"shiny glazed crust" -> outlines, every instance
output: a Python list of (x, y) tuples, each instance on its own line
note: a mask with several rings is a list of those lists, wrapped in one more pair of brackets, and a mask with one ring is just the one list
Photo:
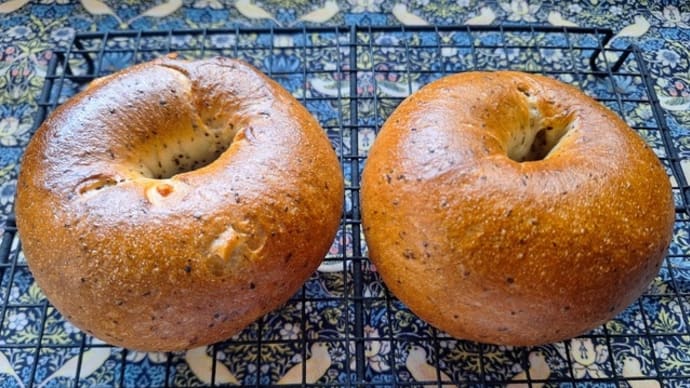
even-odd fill
[(362, 179), (362, 219), (370, 256), (390, 290), (423, 319), (454, 336), (484, 342), (522, 346), (547, 343), (575, 336), (609, 320), (636, 299), (654, 278), (669, 245), (674, 219), (674, 208), (669, 180), (659, 160), (638, 135), (613, 113), (575, 88), (545, 77), (513, 72), (471, 72), (446, 77), (426, 86), (405, 100), (385, 123), (370, 152)]
[(89, 88), (58, 108), (41, 126), (26, 150), (19, 179), (16, 208), (18, 226), (26, 259), (38, 283), (55, 307), (78, 327), (110, 343), (139, 350), (178, 350), (212, 343), (230, 337), (262, 315), (286, 302), (316, 269), (330, 245), (339, 224), (343, 194), (343, 180), (338, 160), (319, 124), (288, 92), (247, 64), (224, 57), (190, 62), (166, 59), (138, 65), (94, 82)]

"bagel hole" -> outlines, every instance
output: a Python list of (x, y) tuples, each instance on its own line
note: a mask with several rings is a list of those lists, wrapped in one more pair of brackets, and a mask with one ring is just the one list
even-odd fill
[(521, 94), (527, 106), (528, 122), (514, 131), (507, 148), (508, 157), (517, 162), (527, 162), (545, 160), (567, 132), (573, 127), (574, 119), (572, 116), (568, 117), (563, 121), (559, 120), (548, 119), (539, 107), (539, 99), (530, 89), (530, 85), (523, 83), (516, 84), (516, 91)]
[(151, 154), (156, 155), (154, 160), (142, 161), (146, 167), (139, 170), (142, 175), (149, 178), (162, 179), (168, 179), (174, 176), (200, 169), (213, 163), (232, 145), (236, 132), (234, 125), (210, 127), (200, 125), (195, 127), (193, 136), (180, 139), (172, 143), (160, 143)]
[(512, 145), (508, 151), (508, 156), (513, 160), (517, 162), (527, 162), (544, 160), (559, 143), (562, 138), (571, 128), (573, 124), (569, 124), (561, 128), (556, 128), (552, 126), (546, 126), (539, 129), (530, 140), (529, 131), (524, 131), (522, 135), (517, 139), (513, 139)]
[(540, 129), (535, 135), (534, 140), (527, 155), (525, 155), (525, 161), (530, 161), (543, 160), (544, 158), (556, 144), (550, 144), (547, 140), (547, 131), (553, 129), (549, 127)]

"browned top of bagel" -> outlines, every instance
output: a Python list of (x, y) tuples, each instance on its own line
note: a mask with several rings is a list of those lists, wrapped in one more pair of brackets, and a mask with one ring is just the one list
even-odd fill
[(575, 88), (545, 77), (514, 72), (469, 72), (443, 78), (417, 91), (400, 105), (384, 125), (368, 157), (362, 181), (363, 220), (371, 257), (390, 289), (418, 315), (455, 336), (489, 342), (520, 345), (548, 342), (578, 334), (606, 320), (635, 300), (654, 277), (669, 244), (674, 218), (674, 208), (668, 176), (653, 152), (619, 117)]
[(89, 88), (58, 108), (42, 125), (26, 149), (18, 185), (17, 220), (27, 260), (36, 279), (54, 305), (77, 326), (109, 342), (127, 347), (149, 350), (166, 350), (186, 348), (227, 338), (263, 314), (286, 301), (318, 266), (333, 238), (341, 213), (343, 184), (338, 160), (319, 124), (287, 91), (252, 67), (240, 61), (216, 58), (191, 62), (165, 59), (135, 66), (93, 83)]

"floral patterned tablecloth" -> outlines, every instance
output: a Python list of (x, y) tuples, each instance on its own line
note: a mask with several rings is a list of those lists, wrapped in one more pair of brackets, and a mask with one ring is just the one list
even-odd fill
[[(59, 0), (24, 1), (10, 0), (0, 4), (0, 217), (11, 214), (20, 157), (30, 135), (47, 66), (56, 48), (66, 47), (76, 32), (134, 29), (209, 28), (243, 26), (362, 25), (537, 24), (611, 28), (616, 34), (612, 46), (623, 47), (634, 41), (641, 49), (680, 156), (690, 158), (690, 2), (575, 0), (562, 5), (551, 1), (399, 0), (341, 0), (309, 1), (229, 0), (111, 1), (85, 0), (78, 2)], [(485, 378), (503, 381), (523, 377), (528, 366), (532, 378), (562, 380), (561, 386), (584, 385), (618, 386), (615, 376), (630, 378), (623, 386), (690, 386), (690, 298), (690, 264), (681, 257), (690, 251), (687, 225), (683, 222), (677, 226), (671, 252), (680, 259), (669, 259), (649, 291), (650, 295), (598, 330), (621, 335), (613, 339), (593, 336), (533, 349), (518, 349), (474, 344), (445, 337), (414, 317), (398, 301), (383, 307), (374, 302), (368, 307), (364, 337), (378, 339), (384, 332), (401, 328), (435, 338), (437, 350), (413, 341), (395, 350), (389, 341), (367, 341), (365, 378), (372, 384), (393, 385), (392, 369), (398, 381), (414, 381), (431, 364), (438, 364), (441, 372), (431, 378), (449, 378), (476, 386)], [(32, 383), (41, 386), (73, 385), (77, 368), (81, 385), (111, 386), (123, 381), (127, 386), (200, 385), (210, 382), (211, 355), (217, 358), (215, 382), (269, 384), (297, 372), (302, 383), (301, 363), (316, 371), (327, 363), (317, 381), (334, 384), (352, 382), (354, 344), (332, 340), (351, 329), (350, 307), (329, 301), (304, 303), (297, 299), (260, 322), (266, 333), (286, 341), (310, 337), (309, 349), (295, 352), (288, 342), (275, 342), (259, 351), (251, 342), (257, 340), (256, 324), (241, 334), (234, 344), (171, 354), (129, 352), (102, 346), (97, 339), (85, 338), (50, 306), (43, 312), (39, 307), (3, 310), (0, 338), (0, 387), (20, 387)], [(25, 267), (18, 267), (9, 279), (3, 266), (0, 300), (38, 306), (44, 298)], [(324, 274), (304, 292), (313, 296), (347, 294), (347, 279)], [(369, 295), (383, 293), (383, 286), (365, 261), (363, 269)], [(36, 360), (34, 350), (14, 344), (59, 345), (45, 348)], [(350, 249), (346, 244), (334, 251)], [(364, 134), (363, 143), (372, 140)], [(372, 91), (358, 90), (362, 95)]]

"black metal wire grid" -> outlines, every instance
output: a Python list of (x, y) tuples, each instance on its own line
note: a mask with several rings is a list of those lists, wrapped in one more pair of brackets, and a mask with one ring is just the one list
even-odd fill
[[(322, 28), (136, 31), (79, 34), (65, 51), (58, 53), (49, 64), (36, 127), (52, 109), (96, 77), (175, 51), (179, 57), (194, 58), (222, 55), (243, 59), (253, 64), (289, 89), (321, 122), (340, 158), (346, 181), (346, 203), (338, 236), (321, 269), (285, 307), (262, 318), (234, 338), (207, 348), (209, 373), (206, 379), (190, 369), (187, 354), (146, 355), (108, 346), (70, 327), (37, 289), (24, 260), (13, 219), (8, 220), (0, 247), (0, 302), (0, 350), (18, 376), (0, 381), (0, 386), (79, 385), (162, 386), (214, 385), (229, 381), (224, 371), (230, 372), (241, 386), (275, 385), (294, 366), (299, 377), (287, 386), (494, 386), (515, 383), (527, 386), (599, 384), (605, 387), (660, 383), (674, 387), (690, 381), (690, 319), (690, 279), (683, 276), (688, 253), (687, 238), (690, 191), (672, 135), (667, 127), (640, 51), (634, 46), (623, 49), (610, 48), (611, 30), (533, 26), (375, 27)], [(541, 73), (576, 85), (618, 113), (649, 142), (666, 167), (673, 183), (677, 215), (676, 237), (659, 276), (644, 296), (616, 319), (586, 335), (562, 343), (534, 348), (498, 347), (453, 339), (419, 320), (386, 290), (368, 259), (360, 224), (359, 182), (366, 155), (378, 129), (401, 100), (422, 85), (452, 72), (475, 70), (510, 69)], [(311, 376), (318, 365), (313, 362), (319, 346), (328, 349), (327, 368), (317, 376)], [(91, 359), (105, 350), (106, 359), (94, 370)], [(630, 359), (638, 360), (640, 373), (629, 374)], [(548, 365), (548, 376), (535, 368), (539, 361)], [(434, 373), (424, 375), (419, 372), (426, 364)]]

